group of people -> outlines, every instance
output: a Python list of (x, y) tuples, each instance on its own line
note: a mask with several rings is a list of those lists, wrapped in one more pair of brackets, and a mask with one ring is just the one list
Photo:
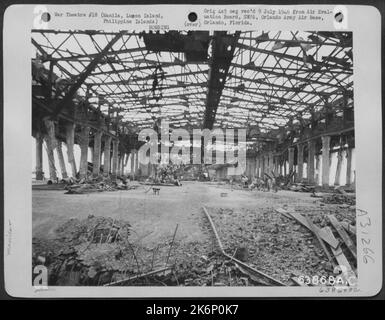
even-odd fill
[(272, 191), (277, 192), (278, 190), (278, 185), (275, 177), (273, 176), (264, 175), (264, 177), (263, 178), (255, 177), (252, 179), (250, 183), (249, 184), (249, 179), (246, 175), (242, 175), (241, 178), (242, 183), (243, 187), (247, 187), (247, 188), (252, 190), (255, 189), (262, 191)]
[(165, 166), (159, 166), (155, 177), (155, 182), (166, 183), (172, 183), (178, 186), (182, 186), (180, 180), (182, 177), (180, 174), (181, 169), (180, 166), (176, 165), (169, 165)]

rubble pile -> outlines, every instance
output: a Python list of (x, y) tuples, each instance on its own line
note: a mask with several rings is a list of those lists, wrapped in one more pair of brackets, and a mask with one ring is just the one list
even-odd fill
[(184, 169), (184, 165), (172, 164), (163, 165), (157, 165), (156, 169), (153, 175), (146, 179), (145, 184), (157, 185), (182, 186), (180, 181), (183, 176)]
[(141, 286), (250, 286), (261, 285), (261, 283), (248, 277), (232, 260), (225, 259), (219, 254), (213, 252), (207, 256), (201, 256), (200, 258), (181, 263), (174, 266), (170, 270), (162, 271), (157, 274), (149, 276), (140, 276), (129, 281), (124, 281), (118, 284), (120, 285)]
[(203, 245), (199, 243), (188, 243), (168, 237), (160, 239), (158, 244), (151, 247), (145, 247), (141, 245), (141, 240), (144, 236), (136, 235), (129, 223), (125, 221), (102, 217), (90, 216), (83, 220), (70, 219), (56, 229), (54, 239), (33, 238), (33, 266), (44, 264), (47, 268), (49, 277), (48, 284), (66, 286), (98, 286), (107, 285), (144, 286), (242, 286), (264, 285), (256, 279), (250, 278), (247, 273), (232, 261), (220, 255), (210, 242)]
[(48, 285), (97, 285), (110, 279), (113, 273), (117, 270), (128, 270), (127, 261), (132, 259), (132, 253), (126, 253), (123, 249), (131, 230), (131, 226), (128, 222), (121, 220), (115, 220), (111, 218), (97, 217), (91, 215), (82, 220), (76, 219), (70, 219), (55, 230), (55, 235), (54, 239), (33, 238), (33, 266), (39, 264), (43, 264), (47, 267), (49, 276)]
[(350, 205), (354, 206), (356, 203), (356, 199), (355, 195), (347, 194), (342, 194), (335, 193), (331, 194), (323, 195), (321, 200), (323, 203), (332, 204), (343, 204)]
[(66, 194), (83, 194), (87, 193), (108, 191), (127, 190), (137, 189), (139, 186), (139, 184), (130, 184), (128, 180), (124, 177), (118, 177), (115, 182), (108, 178), (100, 177), (100, 178), (85, 180), (87, 179), (83, 179), (78, 182), (70, 183), (66, 185), (65, 190), (67, 190)]
[(314, 192), (315, 188), (315, 187), (311, 185), (307, 185), (303, 183), (292, 183), (285, 188), (288, 190), (289, 190), (297, 192)]
[(293, 222), (281, 215), (276, 213), (273, 208), (263, 210), (263, 212), (258, 212), (248, 209), (210, 208), (210, 212), (224, 246), (224, 250), (230, 254), (235, 256), (239, 255), (238, 260), (244, 259), (247, 264), (260, 270), (288, 285), (293, 285), (291, 278), (295, 274), (310, 275), (316, 274), (327, 276), (330, 271), (327, 266), (325, 254), (310, 231), (304, 227)]

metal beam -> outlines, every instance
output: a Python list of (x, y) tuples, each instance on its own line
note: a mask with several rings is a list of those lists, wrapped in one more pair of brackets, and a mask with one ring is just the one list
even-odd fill
[[(208, 84), (206, 82), (202, 82), (200, 83), (190, 83), (184, 84), (168, 85), (161, 87), (157, 87), (157, 90), (166, 90), (178, 88), (195, 87), (204, 87)], [(115, 97), (123, 95), (136, 94), (138, 93), (149, 92), (153, 90), (152, 88), (148, 87), (148, 88), (137, 90), (133, 90), (129, 92), (120, 92), (118, 93), (104, 94), (105, 97)]]
[[(57, 58), (51, 57), (47, 57), (42, 61), (58, 61), (56, 62), (65, 61), (78, 61), (84, 59), (90, 60), (94, 59), (99, 56), (99, 52), (94, 54), (74, 55), (75, 56), (65, 57), (61, 57)], [(139, 52), (146, 49), (142, 47), (138, 48), (126, 49), (123, 50), (106, 52), (105, 55), (115, 55), (128, 53)]]
[[(264, 54), (276, 56), (276, 57), (285, 59), (297, 61), (303, 63), (303, 59), (302, 57), (276, 52), (277, 51), (267, 50), (263, 49), (252, 46), (246, 45), (238, 42), (237, 47), (248, 50)], [(334, 68), (338, 68), (339, 70), (343, 70), (349, 73), (349, 74), (353, 73), (351, 68), (343, 68), (342, 66), (330, 64), (326, 63), (315, 60), (314, 59), (313, 64), (318, 66), (319, 67)]]
[(99, 52), (97, 56), (93, 60), (78, 77), (76, 81), (70, 88), (65, 95), (61, 100), (55, 102), (53, 107), (54, 107), (53, 117), (57, 116), (61, 111), (72, 99), (74, 95), (94, 69), (100, 61), (116, 42), (120, 39), (124, 32), (121, 32), (112, 39), (106, 46), (103, 50)]
[(203, 127), (204, 128), (212, 129), (214, 122), (221, 95), (223, 90), (234, 53), (235, 47), (241, 32), (237, 32), (233, 35), (229, 35), (224, 31), (215, 31), (212, 41), (212, 55), (209, 62), (209, 71), (208, 88), (206, 100), (206, 107), (204, 116)]
[[(136, 78), (132, 79), (132, 77), (131, 77), (125, 81), (118, 81), (104, 82), (92, 83), (90, 82), (86, 84), (92, 86), (108, 85), (129, 84), (135, 84), (138, 82), (145, 81), (153, 79), (153, 75), (151, 75), (144, 77), (140, 78)], [(208, 70), (205, 70), (201, 71), (189, 72), (174, 74), (165, 74), (164, 77), (166, 79), (177, 77), (181, 77), (185, 76), (201, 74), (207, 74)], [(132, 69), (132, 71), (137, 71), (134, 69)]]

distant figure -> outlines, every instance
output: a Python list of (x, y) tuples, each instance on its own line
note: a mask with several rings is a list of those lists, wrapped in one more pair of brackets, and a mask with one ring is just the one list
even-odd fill
[(246, 175), (242, 175), (241, 178), (243, 188), (244, 187), (248, 187), (248, 180), (249, 180), (247, 176)]

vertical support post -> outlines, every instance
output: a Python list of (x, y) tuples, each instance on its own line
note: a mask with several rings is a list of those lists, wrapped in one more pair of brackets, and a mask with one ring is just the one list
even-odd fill
[(88, 169), (88, 157), (89, 137), (90, 129), (88, 126), (84, 126), (81, 128), (80, 141), (80, 147), (81, 153), (80, 162), (79, 175), (81, 179), (87, 179)]
[(121, 170), (121, 175), (125, 175), (124, 174), (125, 163), (126, 153), (123, 153), (122, 155)]
[(63, 154), (62, 149), (62, 143), (61, 141), (57, 141), (57, 153), (59, 161), (59, 163), (61, 171), (62, 179), (64, 179), (68, 178), (68, 176), (66, 168)]
[(293, 171), (294, 169), (294, 147), (289, 147), (288, 150), (288, 155), (289, 169), (289, 173)]
[(280, 157), (280, 174), (283, 176), (287, 175), (286, 174), (286, 167), (285, 169), (286, 163), (285, 157), (286, 156), (282, 155)]
[(138, 176), (139, 172), (139, 167), (140, 169), (138, 151), (139, 150), (135, 150), (135, 172)]
[(352, 149), (350, 148), (349, 147), (346, 151), (347, 166), (346, 171), (346, 185), (349, 186), (352, 184)]
[(307, 172), (307, 178), (309, 183), (313, 184), (315, 181), (314, 177), (315, 167), (314, 168), (315, 163), (314, 161), (316, 144), (315, 140), (312, 140), (308, 142), (308, 153)]
[(257, 156), (256, 159), (256, 168), (255, 175), (258, 179), (259, 178), (259, 174), (260, 160), (259, 156)]
[(103, 173), (105, 177), (108, 177), (110, 172), (111, 164), (111, 143), (112, 137), (108, 136), (107, 136), (105, 140), (104, 149), (104, 156), (103, 169)]
[(269, 164), (268, 162), (269, 158), (268, 160), (268, 154), (264, 154), (263, 157), (263, 169), (262, 178), (263, 178), (266, 176), (263, 174), (268, 173)]
[(298, 144), (297, 147), (297, 159), (298, 171), (296, 177), (297, 182), (299, 182), (302, 180), (303, 176), (303, 161), (304, 145), (302, 144)]
[(43, 180), (43, 138), (40, 132), (39, 131), (36, 135), (35, 139), (36, 141), (36, 166), (35, 170), (36, 180)]
[(122, 175), (122, 168), (123, 156), (121, 153), (118, 157), (118, 164), (117, 171), (117, 175), (120, 176)]
[(340, 184), (341, 169), (342, 165), (342, 150), (339, 150), (337, 156), (337, 160), (336, 173), (335, 178), (334, 185), (339, 186)]
[(274, 156), (273, 159), (273, 171), (275, 176), (278, 176), (279, 174), (279, 163), (278, 156)]
[(111, 175), (113, 179), (116, 179), (118, 166), (118, 150), (119, 140), (115, 139), (114, 139), (112, 145), (113, 145), (112, 160), (112, 175)]
[(90, 146), (89, 149), (90, 149), (90, 153), (91, 159), (90, 158), (91, 161), (89, 162), (93, 163), (94, 161), (94, 147)]
[(135, 178), (135, 165), (134, 167), (135, 155), (134, 157), (135, 153), (134, 150), (131, 150), (130, 154), (131, 162), (131, 170), (132, 180), (136, 179)]
[(72, 177), (76, 178), (77, 172), (76, 164), (74, 154), (75, 133), (75, 129), (76, 125), (72, 123), (66, 125), (66, 140), (67, 152), (68, 162), (70, 163), (72, 171)]
[(268, 172), (269, 176), (272, 176), (272, 172), (274, 169), (274, 164), (273, 166), (274, 160), (273, 152), (270, 151), (268, 154), (268, 162), (269, 160)]
[(55, 147), (56, 149), (57, 143), (55, 133), (55, 125), (53, 121), (51, 120), (45, 119), (44, 122), (47, 132), (48, 133), (45, 139), (47, 150), (47, 154), (49, 163), (50, 181), (51, 179), (54, 183), (57, 179), (57, 174), (55, 165), (54, 152)]
[(96, 131), (94, 135), (94, 139), (93, 158), (93, 177), (98, 177), (100, 172), (100, 163), (101, 147), (102, 131)]
[(51, 139), (47, 136), (46, 135), (45, 139), (47, 151), (48, 160), (49, 164), (49, 176), (51, 181), (54, 182), (57, 180), (57, 176), (55, 164), (54, 155), (54, 150), (53, 148)]
[(330, 162), (330, 136), (323, 136), (322, 139), (322, 186), (327, 187), (329, 186), (329, 182)]
[(319, 183), (320, 177), (320, 155), (316, 155), (315, 160), (316, 166), (315, 164), (316, 169), (315, 180), (316, 185), (320, 184)]

